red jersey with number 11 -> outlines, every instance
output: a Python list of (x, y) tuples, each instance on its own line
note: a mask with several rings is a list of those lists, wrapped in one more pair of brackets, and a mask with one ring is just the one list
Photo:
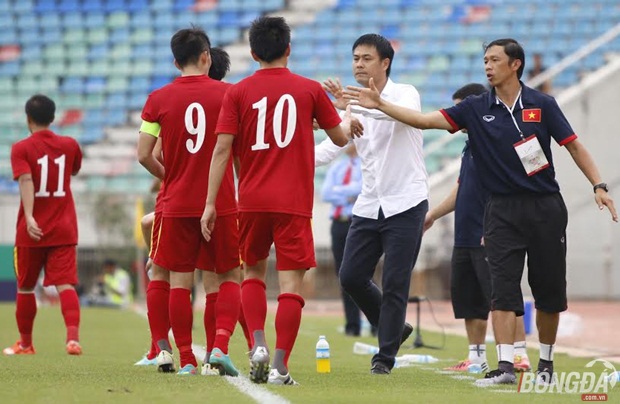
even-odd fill
[(82, 155), (80, 148), (75, 139), (69, 137), (57, 135), (48, 130), (43, 130), (34, 133), (29, 137), (14, 144), (11, 150), (11, 162), (14, 180), (18, 180), (21, 175), (32, 174), (35, 195), (33, 214), (35, 220), (43, 233), (41, 240), (35, 241), (28, 236), (23, 207), (20, 202), (17, 223), (16, 241), (15, 245), (19, 247), (41, 247), (71, 245), (77, 244), (78, 234), (76, 212), (71, 189), (71, 176), (77, 174), (81, 167)]
[[(173, 82), (151, 93), (142, 111), (142, 119), (148, 122), (158, 122), (161, 128), (162, 150), (165, 173), (164, 181), (165, 189), (160, 201), (164, 217), (200, 217), (203, 213), (207, 193), (209, 172), (213, 151), (217, 140), (214, 131), (220, 110), (223, 97), (230, 84), (214, 80), (205, 75), (177, 77)], [(235, 214), (237, 210), (235, 196), (232, 161), (231, 157), (216, 202), (217, 215)]]
[(277, 212), (311, 217), (314, 197), (314, 136), (312, 124), (315, 117), (322, 128), (331, 129), (340, 124), (341, 120), (329, 98), (319, 83), (292, 73), (286, 68), (259, 69), (251, 76), (232, 86), (226, 93), (217, 125), (216, 134), (234, 134), (234, 154), (240, 158), (239, 187), (239, 210), (249, 212)]

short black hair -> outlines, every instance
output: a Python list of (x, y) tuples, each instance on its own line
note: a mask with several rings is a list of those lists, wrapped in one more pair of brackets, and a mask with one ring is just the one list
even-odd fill
[(495, 46), (499, 46), (503, 47), (504, 51), (509, 58), (509, 63), (511, 63), (515, 60), (521, 60), (521, 65), (517, 71), (517, 75), (519, 79), (521, 78), (525, 67), (525, 55), (523, 47), (515, 39), (509, 38), (501, 38), (493, 41), (487, 44), (483, 45), (484, 50), (485, 54), (490, 47)]
[(211, 65), (208, 74), (209, 77), (216, 80), (222, 80), (230, 69), (230, 58), (227, 52), (223, 48), (219, 47), (211, 48)]
[(42, 94), (36, 94), (27, 101), (25, 105), (25, 112), (31, 121), (40, 126), (49, 126), (54, 120), (56, 107), (54, 101), (48, 97)]
[(394, 50), (391, 44), (388, 39), (378, 34), (369, 33), (361, 36), (355, 41), (352, 47), (352, 52), (354, 52), (357, 47), (361, 45), (368, 45), (376, 47), (377, 52), (382, 60), (388, 58), (390, 62), (388, 67), (386, 71), (386, 76), (389, 77), (391, 71), (391, 67), (394, 56)]
[(478, 95), (486, 93), (488, 90), (484, 85), (477, 83), (470, 83), (455, 91), (452, 97), (453, 101), (457, 99), (463, 100), (471, 95)]
[(210, 51), (211, 45), (208, 37), (204, 30), (192, 26), (192, 28), (182, 29), (176, 32), (171, 39), (170, 45), (173, 56), (180, 67), (184, 67), (190, 64), (196, 64), (202, 53), (206, 51)]
[(110, 266), (116, 266), (117, 264), (116, 260), (109, 258), (108, 258), (104, 260), (103, 265), (107, 267)]
[(250, 47), (253, 53), (262, 61), (269, 63), (280, 58), (285, 55), (287, 49), (290, 43), (291, 34), (291, 30), (283, 17), (272, 17), (265, 16), (255, 19), (252, 23), (249, 32), (249, 37)]

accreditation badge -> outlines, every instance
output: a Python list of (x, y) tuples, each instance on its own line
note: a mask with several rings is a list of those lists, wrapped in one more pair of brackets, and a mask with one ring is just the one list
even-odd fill
[(538, 139), (535, 135), (531, 135), (531, 136), (518, 142), (513, 145), (528, 176), (531, 176), (544, 169), (549, 167), (549, 163), (542, 149)]

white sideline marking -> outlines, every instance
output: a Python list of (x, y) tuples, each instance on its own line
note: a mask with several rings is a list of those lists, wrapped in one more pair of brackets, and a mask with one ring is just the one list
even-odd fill
[[(256, 384), (251, 382), (247, 377), (241, 376), (234, 377), (224, 376), (223, 378), (237, 389), (257, 402), (261, 404), (289, 404), (289, 401)], [(206, 354), (205, 348), (196, 344), (192, 344), (192, 350), (197, 359), (203, 360)]]
[(505, 389), (507, 390), (497, 389), (491, 389), (493, 390), (488, 390), (488, 391), (496, 393), (508, 393), (512, 394), (513, 393), (517, 393), (517, 391), (515, 390), (511, 390)]
[(456, 380), (475, 380), (476, 378), (472, 376), (464, 375), (453, 375), (450, 377)]
[[(252, 382), (248, 378), (241, 376), (233, 377), (225, 376), (223, 378), (241, 392), (247, 395), (259, 404), (290, 404), (290, 402), (284, 398)], [(205, 348), (196, 344), (192, 344), (192, 350), (197, 359), (201, 361), (205, 358), (206, 354)], [(134, 306), (133, 311), (137, 314), (145, 318), (147, 317), (147, 313), (145, 309), (139, 306)]]

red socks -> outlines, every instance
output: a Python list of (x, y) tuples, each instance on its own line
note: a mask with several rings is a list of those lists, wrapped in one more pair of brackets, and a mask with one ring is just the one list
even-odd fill
[(252, 350), (253, 346), (253, 339), (249, 331), (245, 318), (243, 310), (243, 307), (241, 307), (239, 313), (239, 317), (238, 321), (241, 326), (247, 343), (248, 349), (250, 351)]
[(73, 288), (62, 291), (59, 295), (61, 307), (61, 310), (67, 330), (67, 342), (72, 340), (79, 341), (80, 306), (78, 297), (76, 292)]
[(203, 319), (206, 336), (206, 350), (209, 354), (212, 351), (215, 339), (216, 331), (216, 304), (218, 297), (218, 292), (212, 293), (206, 295), (206, 299), (204, 317)]
[(157, 354), (157, 346), (154, 340), (151, 340), (151, 346), (149, 351), (146, 356), (146, 357), (148, 360), (152, 360), (156, 358)]
[(278, 306), (275, 319), (276, 343), (276, 350), (285, 350), (284, 365), (288, 368), (288, 360), (296, 340), (301, 321), (302, 309), (305, 304), (304, 300), (300, 295), (288, 293), (279, 294), (278, 301)]
[(16, 319), (18, 328), (20, 335), (20, 343), (23, 348), (32, 346), (32, 333), (34, 320), (37, 312), (37, 307), (34, 293), (19, 293), (18, 291), (16, 299)]
[(221, 284), (219, 290), (216, 305), (216, 332), (214, 346), (220, 349), (224, 354), (228, 354), (228, 349), (229, 341), (239, 317), (241, 305), (241, 292), (240, 285), (235, 282), (228, 281)]
[(248, 330), (251, 336), (257, 330), (263, 331), (265, 325), (267, 310), (266, 287), (265, 283), (258, 279), (245, 279), (241, 285), (241, 301)]
[(169, 342), (168, 338), (168, 334), (170, 327), (169, 312), (170, 286), (168, 282), (155, 280), (149, 282), (148, 286), (146, 299), (149, 324), (152, 340), (156, 347), (155, 356), (159, 351), (157, 344), (161, 339)]
[(197, 362), (192, 351), (192, 335), (193, 313), (191, 301), (191, 292), (189, 289), (177, 288), (172, 288), (170, 292), (169, 314), (170, 322), (174, 336), (176, 345), (180, 353), (180, 358), (181, 368), (188, 364), (191, 364), (197, 368)]

